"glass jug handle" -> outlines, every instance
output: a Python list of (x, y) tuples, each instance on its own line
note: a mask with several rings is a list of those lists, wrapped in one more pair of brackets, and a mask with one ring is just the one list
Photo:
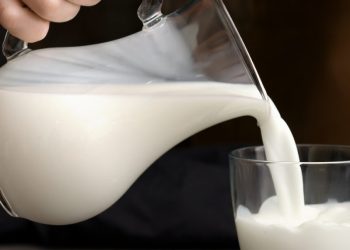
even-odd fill
[[(163, 0), (143, 0), (138, 10), (138, 15), (140, 19), (143, 23), (145, 28), (151, 27), (157, 23), (162, 20), (163, 15), (161, 11)], [(30, 51), (26, 42), (12, 35), (7, 31), (2, 45), (2, 52), (6, 59), (9, 61), (17, 57), (27, 53)]]
[(163, 0), (143, 0), (138, 9), (137, 13), (140, 20), (142, 21), (143, 25), (143, 29), (146, 29), (151, 27), (159, 23), (163, 18), (164, 17), (162, 12), (161, 11), (163, 3)]
[(17, 38), (12, 35), (7, 31), (2, 45), (2, 52), (5, 57), (6, 57), (7, 61), (9, 61), (15, 58), (24, 54), (28, 53), (30, 50), (27, 43)]
[[(138, 15), (140, 19), (143, 23), (145, 28), (150, 27), (159, 22), (162, 18), (161, 8), (163, 1), (161, 0), (143, 0), (138, 10)], [(2, 45), (2, 52), (8, 62), (9, 61), (17, 57), (27, 53), (30, 51), (26, 42), (12, 35), (7, 31)]]

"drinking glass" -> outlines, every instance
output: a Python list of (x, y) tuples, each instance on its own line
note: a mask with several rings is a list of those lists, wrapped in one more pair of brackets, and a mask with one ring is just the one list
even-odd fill
[[(260, 146), (237, 149), (230, 154), (230, 176), (232, 197), (236, 226), (241, 250), (303, 249), (312, 250), (350, 249), (350, 241), (350, 146), (326, 145), (297, 145), (301, 162), (268, 162), (265, 157), (264, 147)], [(271, 172), (274, 167), (279, 168), (282, 173), (287, 169), (292, 167), (299, 168), (302, 174), (305, 205), (301, 214), (294, 218), (287, 217), (281, 212), (279, 200), (276, 195), (276, 190)], [(292, 193), (294, 187), (290, 187)]]

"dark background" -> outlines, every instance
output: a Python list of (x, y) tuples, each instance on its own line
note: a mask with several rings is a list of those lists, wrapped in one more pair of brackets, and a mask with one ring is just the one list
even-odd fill
[[(28, 243), (44, 246), (80, 247), (169, 248), (234, 248), (236, 245), (229, 191), (227, 154), (235, 145), (260, 144), (259, 131), (253, 118), (239, 118), (213, 127), (192, 137), (168, 153), (145, 173), (132, 188), (118, 203), (105, 213), (89, 221), (68, 227), (49, 227), (2, 216), (0, 223), (0, 240), (3, 244)], [(261, 77), (268, 93), (293, 131), (297, 143), (350, 144), (350, 134), (347, 130), (350, 118), (350, 1), (346, 0), (231, 0), (225, 2), (243, 38)], [(136, 9), (140, 2), (135, 0), (121, 1), (103, 0), (98, 6), (91, 8), (84, 8), (75, 20), (67, 23), (52, 25), (49, 35), (44, 41), (30, 46), (34, 48), (91, 44), (116, 39), (140, 30), (141, 26), (136, 16)], [(182, 1), (168, 1), (168, 12)]]

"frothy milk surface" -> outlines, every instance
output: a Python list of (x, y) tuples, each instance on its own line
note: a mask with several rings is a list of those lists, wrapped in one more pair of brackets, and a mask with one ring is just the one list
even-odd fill
[[(32, 84), (4, 86), (0, 89), (0, 157), (1, 174), (0, 178), (1, 188), (13, 209), (19, 216), (44, 223), (57, 224), (73, 223), (92, 217), (112, 205), (130, 186), (153, 161), (182, 140), (212, 125), (237, 117), (248, 115), (256, 117), (262, 127), (269, 121), (283, 121), (276, 112), (272, 112), (267, 102), (263, 101), (254, 85), (240, 84), (224, 84), (211, 82), (183, 83), (141, 84), (136, 85), (124, 84)], [(263, 132), (264, 140), (268, 142), (275, 137), (272, 132)], [(280, 143), (291, 135), (288, 129), (287, 137), (281, 137), (286, 126), (276, 131), (281, 139)], [(291, 147), (288, 151), (296, 158)], [(281, 189), (286, 190), (284, 184)]]
[(330, 203), (318, 205), (307, 205), (305, 206), (303, 215), (296, 220), (289, 220), (282, 214), (276, 201), (276, 196), (265, 201), (258, 214), (251, 214), (248, 209), (242, 206), (238, 208), (236, 222), (237, 231), (239, 236), (240, 246), (242, 250), (298, 250), (302, 249), (309, 250), (328, 250), (332, 249), (345, 250), (349, 249), (350, 243), (350, 202), (338, 203)]

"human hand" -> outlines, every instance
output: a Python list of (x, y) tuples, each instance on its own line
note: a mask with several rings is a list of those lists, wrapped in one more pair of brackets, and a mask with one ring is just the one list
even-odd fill
[(99, 0), (0, 0), (0, 25), (9, 31), (14, 36), (27, 42), (35, 42), (43, 39), (46, 35), (49, 29), (50, 22), (65, 22), (74, 18), (78, 13), (81, 6), (92, 6), (101, 1)]

